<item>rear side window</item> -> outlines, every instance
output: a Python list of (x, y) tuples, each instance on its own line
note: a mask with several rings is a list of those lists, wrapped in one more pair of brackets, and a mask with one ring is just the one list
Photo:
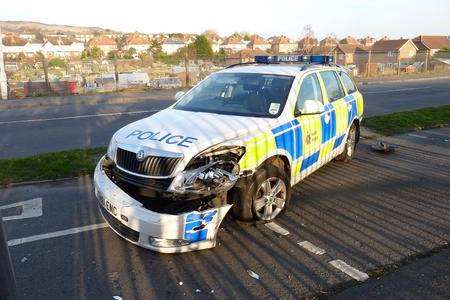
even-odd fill
[(296, 107), (296, 111), (298, 112), (302, 110), (305, 101), (308, 100), (315, 100), (320, 102), (323, 103), (323, 98), (322, 93), (318, 79), (316, 74), (310, 74), (305, 77), (302, 82), (298, 96)]
[(353, 81), (350, 77), (349, 75), (344, 72), (340, 72), (340, 76), (342, 80), (342, 82), (348, 93), (349, 94), (351, 94), (357, 91), (357, 89)]
[(326, 91), (327, 91), (328, 97), (330, 101), (334, 101), (344, 97), (344, 92), (335, 72), (333, 71), (322, 71), (324, 72), (320, 72), (320, 74), (324, 83)]

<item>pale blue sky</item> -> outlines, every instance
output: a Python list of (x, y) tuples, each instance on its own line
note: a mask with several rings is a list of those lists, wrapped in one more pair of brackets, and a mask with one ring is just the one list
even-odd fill
[(329, 33), (334, 33), (341, 37), (348, 35), (359, 37), (370, 35), (378, 38), (387, 35), (393, 38), (400, 37), (413, 37), (419, 34), (433, 34), (450, 35), (450, 0), (381, 0), (377, 1), (361, 0), (315, 0), (311, 1), (293, 0), (227, 0), (223, 1), (203, 0), (135, 0), (122, 1), (108, 0), (83, 0), (65, 1), (43, 0), (0, 0), (0, 20), (30, 20), (58, 24), (97, 26), (125, 31), (138, 31), (150, 33), (159, 32), (190, 32), (199, 33), (207, 29), (215, 29), (221, 34), (227, 34), (237, 31), (257, 32), (267, 37), (276, 34), (286, 34), (291, 37), (300, 37), (304, 25), (311, 24), (317, 36), (322, 37)]

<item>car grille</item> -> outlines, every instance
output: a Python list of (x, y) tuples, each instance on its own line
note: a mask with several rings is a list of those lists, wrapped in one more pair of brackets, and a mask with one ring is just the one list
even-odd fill
[(117, 165), (124, 169), (134, 173), (150, 176), (158, 176), (162, 177), (171, 175), (178, 163), (182, 158), (152, 156), (148, 156), (143, 162), (139, 162), (136, 157), (136, 153), (119, 148), (117, 150)]
[(100, 204), (99, 205), (100, 209), (104, 218), (110, 226), (122, 236), (134, 242), (138, 242), (139, 238), (139, 232), (136, 231), (126, 226), (119, 221), (115, 218)]
[[(133, 186), (137, 188), (152, 189), (164, 191), (168, 189), (172, 181), (172, 178), (164, 178), (160, 179), (156, 178), (147, 178), (133, 175), (125, 172), (117, 168), (110, 168), (111, 175), (115, 177), (120, 184), (126, 183)], [(112, 176), (107, 176), (110, 177)]]

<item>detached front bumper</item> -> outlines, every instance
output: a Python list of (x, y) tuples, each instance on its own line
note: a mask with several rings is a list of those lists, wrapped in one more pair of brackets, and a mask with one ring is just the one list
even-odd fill
[(228, 204), (202, 211), (193, 211), (176, 215), (167, 214), (154, 212), (143, 207), (141, 203), (131, 197), (115, 184), (106, 174), (101, 168), (101, 159), (95, 170), (94, 179), (95, 194), (98, 201), (99, 208), (105, 220), (114, 231), (119, 235), (130, 242), (139, 246), (164, 253), (174, 253), (205, 249), (215, 247), (217, 234), (220, 224), (232, 205)]

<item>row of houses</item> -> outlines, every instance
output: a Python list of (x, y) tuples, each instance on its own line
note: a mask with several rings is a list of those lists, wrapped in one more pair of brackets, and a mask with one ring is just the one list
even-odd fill
[[(117, 34), (106, 34), (98, 36), (94, 36), (89, 34), (81, 34), (72, 36), (60, 35), (48, 35), (41, 40), (32, 37), (35, 35), (27, 34), (20, 35), (12, 34), (4, 34), (2, 40), (3, 52), (7, 55), (14, 57), (22, 53), (26, 56), (30, 57), (40, 52), (48, 56), (59, 57), (64, 57), (79, 56), (85, 48), (97, 46), (105, 54), (119, 49), (118, 40), (124, 36)], [(159, 36), (152, 38), (146, 35), (134, 33), (134, 34), (125, 35), (125, 42), (120, 46), (122, 50), (135, 49), (137, 53), (147, 52), (153, 40), (157, 40), (161, 44), (162, 50), (168, 54), (173, 54), (179, 49), (186, 46), (193, 41), (192, 37), (181, 39)]]
[(450, 38), (447, 36), (428, 36), (422, 35), (412, 39), (396, 39), (392, 40), (385, 37), (379, 40), (368, 37), (358, 40), (352, 37), (347, 37), (338, 41), (334, 38), (328, 37), (320, 41), (311, 37), (302, 38), (297, 44), (290, 43), (287, 39), (279, 38), (269, 47), (269, 43), (263, 45), (265, 47), (258, 47), (261, 42), (255, 44), (251, 44), (246, 48), (227, 56), (227, 63), (231, 64), (233, 63), (253, 61), (255, 55), (262, 55), (272, 53), (288, 53), (318, 55), (331, 55), (337, 63), (354, 69), (360, 74), (373, 74), (382, 72), (386, 69), (392, 69), (398, 73), (401, 69), (410, 68), (428, 70), (428, 67), (435, 54), (439, 51), (446, 48), (450, 49)]

